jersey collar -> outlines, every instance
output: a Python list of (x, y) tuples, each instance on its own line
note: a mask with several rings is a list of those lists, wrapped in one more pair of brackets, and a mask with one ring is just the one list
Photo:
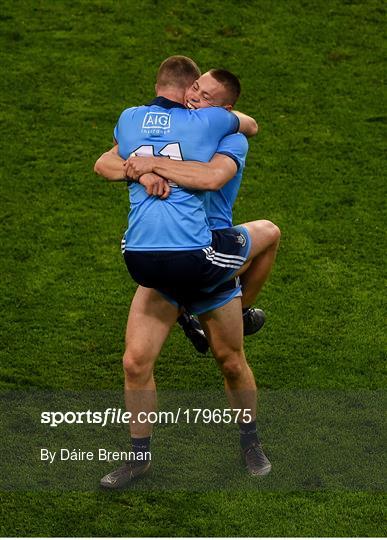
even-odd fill
[(148, 104), (148, 106), (155, 105), (159, 106), (165, 109), (177, 108), (181, 108), (185, 109), (186, 107), (180, 103), (173, 101), (161, 96), (158, 96)]

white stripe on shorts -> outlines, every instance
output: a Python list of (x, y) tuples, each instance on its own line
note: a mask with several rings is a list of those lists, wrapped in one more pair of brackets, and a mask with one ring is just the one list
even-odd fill
[(203, 248), (203, 250), (206, 254), (221, 257), (225, 259), (227, 259), (245, 262), (246, 261), (246, 257), (236, 255), (232, 255), (224, 253), (213, 251), (215, 250), (211, 247), (206, 247), (208, 248)]
[(239, 269), (243, 265), (247, 258), (241, 256), (233, 255), (226, 254), (214, 251), (212, 247), (204, 248), (203, 249), (207, 259), (213, 264), (221, 267), (228, 268)]
[(236, 269), (236, 270), (240, 269), (241, 265), (223, 264), (215, 260), (210, 260), (211, 264), (225, 268), (229, 268)]

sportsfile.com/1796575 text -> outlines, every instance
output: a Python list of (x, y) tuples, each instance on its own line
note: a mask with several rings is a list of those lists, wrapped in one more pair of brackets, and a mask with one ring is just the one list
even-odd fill
[(47, 424), (51, 427), (56, 427), (62, 424), (99, 424), (103, 427), (108, 425), (136, 423), (143, 424), (147, 423), (154, 424), (178, 424), (179, 422), (188, 424), (192, 423), (215, 424), (228, 424), (241, 422), (248, 423), (252, 421), (252, 412), (250, 409), (218, 408), (213, 409), (207, 408), (187, 408), (179, 407), (174, 411), (154, 411), (148, 412), (142, 411), (135, 415), (120, 408), (108, 408), (103, 411), (94, 411), (90, 410), (84, 411), (42, 411), (40, 420), (41, 424)]

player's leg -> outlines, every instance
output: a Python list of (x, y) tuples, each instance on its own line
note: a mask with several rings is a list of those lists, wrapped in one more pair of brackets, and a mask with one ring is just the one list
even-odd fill
[[(244, 335), (254, 334), (261, 329), (265, 321), (265, 315), (263, 310), (251, 307), (269, 276), (275, 260), (280, 238), (280, 231), (278, 227), (268, 220), (256, 220), (242, 225), (247, 229), (250, 237), (251, 244), (249, 260), (239, 272), (243, 293), (242, 303)], [(208, 348), (208, 344), (206, 338), (203, 334), (200, 325), (196, 319), (188, 314), (182, 314), (179, 318), (179, 322), (188, 338), (199, 352), (206, 353)]]
[(249, 409), (254, 420), (256, 416), (256, 398), (257, 390), (255, 380), (251, 370), (246, 360), (243, 348), (243, 333), (241, 311), (241, 298), (237, 297), (221, 307), (198, 316), (208, 337), (211, 350), (224, 376), (225, 390), (231, 406), (237, 408)]
[(248, 260), (239, 271), (243, 293), (242, 303), (243, 311), (244, 335), (248, 335), (256, 333), (264, 324), (265, 320), (265, 314), (261, 309), (251, 307), (269, 276), (275, 260), (280, 240), (280, 231), (278, 227), (271, 222), (266, 220), (258, 220), (241, 225), (248, 231), (251, 244)]
[(138, 287), (133, 299), (129, 313), (126, 331), (125, 348), (123, 363), (125, 382), (125, 401), (127, 410), (131, 413), (130, 431), (132, 446), (132, 452), (135, 452), (136, 459), (126, 463), (118, 469), (107, 475), (101, 481), (101, 486), (110, 489), (119, 489), (128, 485), (134, 477), (142, 476), (149, 469), (150, 463), (148, 458), (150, 449), (150, 439), (152, 431), (152, 424), (144, 421), (149, 413), (156, 410), (157, 405), (155, 381), (153, 375), (154, 364), (167, 337), (178, 316), (178, 309), (164, 298), (155, 290), (142, 287)]
[(178, 316), (178, 309), (155, 290), (139, 286), (133, 298), (128, 318), (125, 340), (125, 350), (123, 358), (123, 363), (125, 382), (125, 399), (127, 410), (132, 413), (133, 421), (130, 425), (132, 437), (144, 437), (150, 435), (152, 428), (151, 424), (139, 422), (137, 417), (138, 413), (154, 411), (156, 407), (156, 392), (153, 374), (154, 364), (167, 337)]
[(226, 304), (216, 309), (200, 315), (199, 318), (209, 340), (210, 347), (223, 374), (226, 392), (231, 408), (245, 411), (239, 423), (242, 454), (250, 475), (263, 475), (268, 473), (272, 467), (264, 454), (257, 435), (256, 422), (256, 413), (257, 391), (255, 380), (251, 369), (246, 360), (243, 348), (243, 325), (241, 311), (241, 298), (236, 297)]
[(258, 220), (241, 225), (246, 228), (249, 234), (251, 243), (250, 252), (247, 263), (236, 273), (240, 275), (243, 292), (242, 304), (244, 308), (249, 307), (255, 300), (269, 276), (275, 261), (280, 240), (281, 233), (279, 228), (271, 222), (266, 220)]
[(216, 271), (213, 267), (212, 272), (217, 274), (220, 284), (227, 280), (226, 276), (230, 279), (236, 276), (241, 276), (243, 295), (243, 313), (244, 335), (254, 334), (264, 325), (265, 315), (262, 310), (250, 307), (267, 279), (274, 263), (280, 238), (280, 229), (268, 220), (259, 220), (230, 228), (217, 231), (213, 231), (213, 238), (212, 245), (204, 250), (206, 257), (214, 267), (221, 267)]

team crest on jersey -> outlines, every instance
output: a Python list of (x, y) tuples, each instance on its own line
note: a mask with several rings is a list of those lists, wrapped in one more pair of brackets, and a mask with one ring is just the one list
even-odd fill
[(241, 233), (240, 233), (236, 236), (236, 240), (238, 244), (239, 242), (242, 246), (243, 248), (246, 244), (246, 237)]
[(142, 130), (162, 131), (164, 132), (170, 129), (171, 120), (171, 116), (169, 113), (151, 112), (147, 112), (144, 118), (142, 126)]

